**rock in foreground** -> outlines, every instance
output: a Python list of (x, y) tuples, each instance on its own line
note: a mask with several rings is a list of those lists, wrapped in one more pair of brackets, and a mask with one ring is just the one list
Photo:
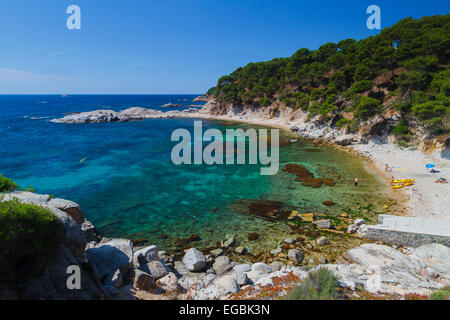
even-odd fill
[(206, 261), (205, 257), (202, 252), (194, 248), (192, 248), (187, 251), (182, 260), (185, 265), (189, 270), (190, 271), (195, 272), (203, 270), (206, 266)]

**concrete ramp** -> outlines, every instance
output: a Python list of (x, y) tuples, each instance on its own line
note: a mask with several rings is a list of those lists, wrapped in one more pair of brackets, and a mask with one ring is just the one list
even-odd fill
[(408, 247), (417, 247), (426, 244), (435, 243), (439, 243), (450, 247), (450, 219), (437, 219), (384, 215), (379, 215), (379, 224), (375, 225), (368, 225), (363, 232), (364, 237), (374, 241), (381, 241), (387, 244), (407, 246)]

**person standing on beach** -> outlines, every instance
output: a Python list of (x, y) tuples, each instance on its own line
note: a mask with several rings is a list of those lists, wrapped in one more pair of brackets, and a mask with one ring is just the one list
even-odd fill
[(387, 163), (385, 166), (385, 172), (388, 172), (389, 170), (389, 166)]
[(354, 181), (354, 185), (357, 186), (358, 186), (359, 179), (356, 177)]

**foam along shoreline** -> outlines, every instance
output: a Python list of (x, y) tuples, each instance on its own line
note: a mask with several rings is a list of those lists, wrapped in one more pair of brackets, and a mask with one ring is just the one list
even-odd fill
[[(50, 120), (56, 123), (90, 123), (124, 121), (135, 121), (147, 119), (182, 118), (191, 118), (240, 122), (272, 127), (293, 131), (304, 138), (318, 139), (339, 145), (347, 146), (371, 159), (380, 174), (384, 174), (384, 181), (389, 181), (392, 175), (395, 179), (411, 178), (416, 180), (415, 185), (396, 191), (404, 193), (409, 214), (418, 217), (439, 218), (450, 219), (450, 186), (433, 182), (442, 176), (450, 179), (450, 159), (437, 154), (427, 155), (417, 150), (403, 149), (396, 145), (389, 143), (377, 143), (372, 140), (365, 144), (362, 138), (352, 134), (345, 134), (339, 130), (320, 125), (314, 121), (306, 123), (306, 115), (288, 113), (273, 117), (263, 112), (252, 112), (251, 110), (232, 112), (225, 114), (214, 114), (215, 101), (211, 100), (201, 109), (190, 108), (182, 111), (174, 110), (165, 112), (161, 111), (136, 107), (117, 112), (110, 110), (98, 110), (69, 115), (59, 119)], [(429, 173), (425, 167), (426, 163), (435, 163), (441, 172), (436, 174)], [(390, 172), (385, 172), (385, 164), (390, 166)]]

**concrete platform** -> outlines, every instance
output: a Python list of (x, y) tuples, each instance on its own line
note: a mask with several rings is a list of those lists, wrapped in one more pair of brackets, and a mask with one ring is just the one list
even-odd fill
[(392, 244), (413, 247), (417, 247), (424, 244), (435, 243), (439, 243), (450, 247), (450, 219), (435, 219), (425, 218), (407, 217), (387, 215), (379, 215), (379, 225), (368, 225), (366, 230), (364, 233), (364, 237), (376, 241), (381, 241), (387, 244)]

